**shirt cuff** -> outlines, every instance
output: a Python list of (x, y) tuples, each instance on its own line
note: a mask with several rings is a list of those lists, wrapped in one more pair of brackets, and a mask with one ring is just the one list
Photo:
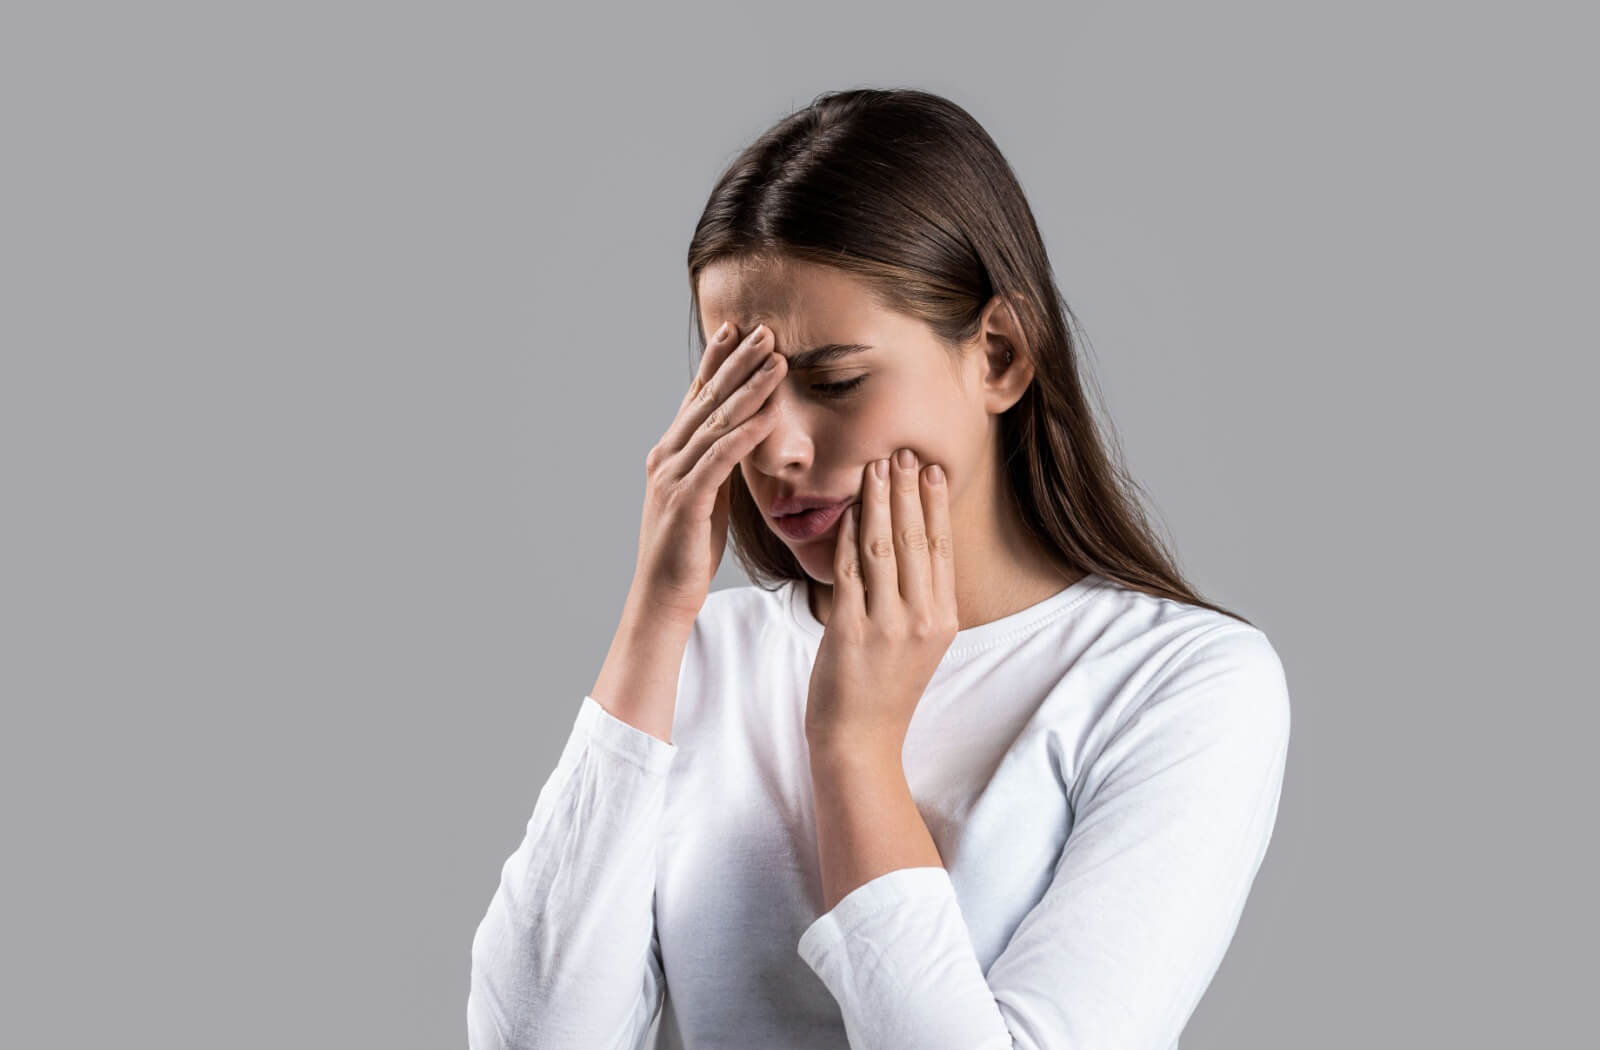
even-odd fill
[(949, 872), (943, 867), (927, 866), (889, 871), (850, 892), (802, 933), (797, 950), (838, 1002), (850, 1045), (861, 1050), (899, 1050), (908, 1046), (930, 1050), (1008, 1050), (1014, 1043), (975, 955)]
[(927, 903), (947, 899), (953, 904), (957, 898), (947, 869), (940, 866), (897, 869), (872, 879), (846, 894), (831, 910), (817, 918), (801, 936), (796, 949), (804, 961), (828, 984), (840, 965), (836, 957), (849, 937), (860, 936), (881, 944), (874, 932), (886, 921), (901, 925), (894, 917), (905, 905), (917, 905), (911, 910), (927, 917)]
[(591, 696), (585, 695), (575, 720), (577, 732), (571, 738), (575, 745), (583, 740), (631, 763), (652, 775), (663, 775), (669, 770), (678, 751), (678, 747), (615, 717)]

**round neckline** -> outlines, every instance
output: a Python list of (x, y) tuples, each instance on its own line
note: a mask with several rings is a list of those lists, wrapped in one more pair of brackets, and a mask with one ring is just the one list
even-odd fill
[[(1106, 581), (1096, 573), (1090, 572), (1058, 592), (1029, 606), (995, 620), (958, 631), (943, 657), (940, 666), (960, 661), (1002, 643), (1031, 633), (1065, 613)], [(782, 586), (781, 600), (787, 609), (790, 620), (805, 636), (819, 643), (826, 628), (811, 611), (808, 601), (810, 577), (787, 580)]]

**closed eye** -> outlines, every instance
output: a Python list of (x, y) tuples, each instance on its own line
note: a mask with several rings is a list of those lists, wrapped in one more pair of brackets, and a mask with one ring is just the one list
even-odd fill
[(848, 381), (833, 383), (813, 384), (813, 389), (828, 397), (841, 397), (857, 387), (865, 380), (866, 376), (862, 375)]

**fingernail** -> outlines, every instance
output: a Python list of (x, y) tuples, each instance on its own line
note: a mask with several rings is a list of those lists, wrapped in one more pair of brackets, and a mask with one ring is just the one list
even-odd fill
[(888, 474), (888, 467), (889, 463), (888, 459), (880, 459), (874, 464), (874, 468), (876, 476), (881, 479), (886, 478)]
[(717, 330), (713, 337), (713, 342), (720, 342), (727, 338), (730, 331), (730, 322), (724, 322)]
[(928, 477), (931, 482), (936, 484), (942, 482), (944, 478), (941, 468), (936, 464), (929, 466), (928, 473)]
[(914, 454), (908, 449), (902, 449), (897, 452), (896, 457), (896, 461), (901, 468), (908, 469), (914, 465)]
[(759, 343), (764, 336), (765, 330), (765, 326), (759, 323), (752, 331), (749, 339), (750, 345), (755, 345)]

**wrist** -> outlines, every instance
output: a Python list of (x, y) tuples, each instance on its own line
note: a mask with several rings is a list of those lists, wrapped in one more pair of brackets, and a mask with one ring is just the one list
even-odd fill
[(634, 588), (629, 591), (624, 603), (623, 622), (631, 631), (688, 639), (699, 613), (666, 602), (645, 591)]
[(873, 771), (889, 768), (902, 769), (903, 738), (896, 739), (885, 733), (851, 729), (843, 727), (827, 730), (807, 728), (805, 732), (812, 769), (825, 769), (832, 773), (847, 773)]

